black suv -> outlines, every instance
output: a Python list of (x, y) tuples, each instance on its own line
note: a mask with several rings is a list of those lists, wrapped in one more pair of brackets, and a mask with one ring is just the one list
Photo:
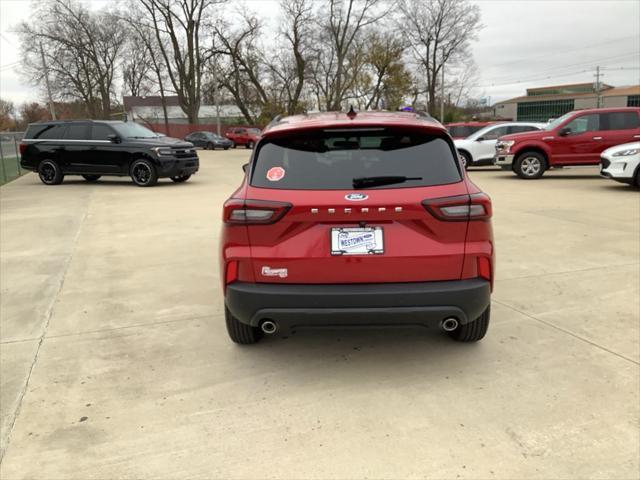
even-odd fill
[(116, 121), (54, 121), (30, 124), (20, 144), (21, 164), (23, 168), (37, 172), (42, 182), (48, 185), (61, 184), (65, 175), (80, 175), (90, 182), (96, 181), (102, 176), (130, 176), (138, 186), (151, 186), (157, 183), (158, 178), (170, 178), (175, 182), (184, 182), (199, 170), (199, 162), (195, 147), (190, 143), (167, 137), (162, 137), (137, 123)]

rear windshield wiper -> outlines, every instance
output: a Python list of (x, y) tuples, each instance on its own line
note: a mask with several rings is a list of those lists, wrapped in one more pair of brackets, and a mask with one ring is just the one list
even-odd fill
[(418, 180), (422, 180), (422, 177), (391, 176), (374, 176), (372, 177), (365, 177), (353, 178), (353, 188), (358, 189), (402, 183), (407, 181)]

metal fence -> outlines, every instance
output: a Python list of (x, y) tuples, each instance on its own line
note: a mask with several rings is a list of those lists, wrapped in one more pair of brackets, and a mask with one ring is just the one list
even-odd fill
[(24, 132), (0, 132), (0, 185), (4, 184), (14, 179), (27, 172), (27, 171), (20, 168), (20, 159), (19, 144), (23, 136)]

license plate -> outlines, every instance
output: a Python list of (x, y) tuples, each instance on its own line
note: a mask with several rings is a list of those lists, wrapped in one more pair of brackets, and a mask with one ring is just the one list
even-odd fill
[(384, 248), (383, 231), (382, 227), (364, 227), (360, 228), (331, 228), (331, 255), (361, 255), (384, 254)]

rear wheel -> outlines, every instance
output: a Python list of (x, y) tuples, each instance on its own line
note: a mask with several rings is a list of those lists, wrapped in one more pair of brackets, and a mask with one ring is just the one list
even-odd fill
[(133, 162), (130, 170), (132, 179), (136, 185), (143, 187), (147, 187), (155, 185), (158, 179), (156, 170), (152, 163), (145, 159), (138, 159)]
[(448, 334), (455, 340), (462, 342), (473, 342), (481, 340), (485, 335), (488, 329), (490, 318), (490, 305), (477, 319), (469, 323), (460, 326)]
[(246, 148), (249, 149), (253, 149), (254, 147), (254, 142), (250, 140), (246, 145)]
[(177, 176), (171, 177), (171, 180), (177, 183), (187, 182), (186, 181), (191, 177), (190, 173), (189, 175)]
[(529, 151), (531, 152), (525, 152), (520, 155), (515, 162), (514, 167), (514, 171), (521, 179), (538, 179), (543, 175), (546, 168), (546, 160), (541, 153)]
[(101, 175), (92, 175), (87, 174), (82, 176), (86, 181), (90, 182), (94, 182), (101, 178)]
[(470, 154), (464, 151), (459, 151), (459, 154), (462, 160), (463, 160), (464, 168), (467, 169), (471, 166), (472, 162), (472, 160)]
[(39, 177), (42, 182), (47, 185), (57, 185), (63, 182), (64, 176), (60, 167), (55, 161), (51, 160), (43, 160), (38, 167), (38, 171)]
[(234, 317), (225, 305), (225, 315), (226, 325), (229, 336), (233, 342), (240, 344), (252, 344), (258, 342), (263, 336), (262, 332), (259, 328), (244, 324)]

